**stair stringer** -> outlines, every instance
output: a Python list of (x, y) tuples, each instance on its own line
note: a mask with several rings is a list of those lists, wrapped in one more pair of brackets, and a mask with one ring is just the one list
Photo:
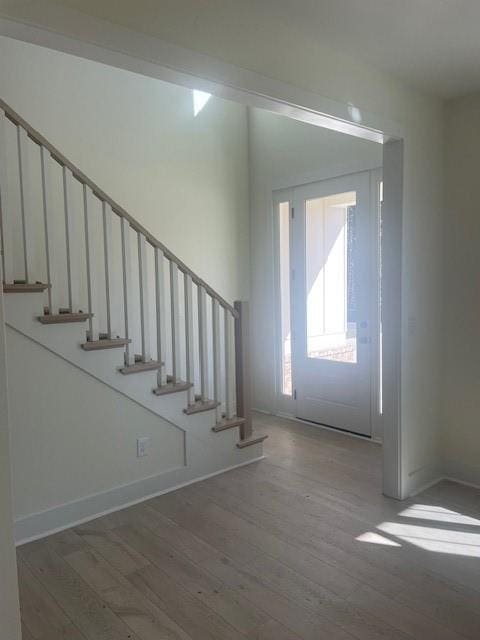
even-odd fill
[(94, 351), (84, 351), (80, 345), (85, 342), (86, 330), (86, 323), (43, 325), (37, 320), (43, 309), (43, 295), (39, 293), (18, 293), (4, 296), (5, 314), (6, 324), (16, 331), (36, 342), (73, 365), (157, 415), (185, 433), (185, 466), (189, 470), (185, 477), (178, 480), (183, 481), (260, 458), (263, 454), (262, 443), (241, 450), (236, 447), (239, 438), (238, 429), (227, 430), (218, 435), (212, 431), (215, 421), (215, 411), (209, 411), (188, 415), (183, 412), (187, 405), (187, 393), (183, 391), (164, 396), (157, 396), (152, 392), (157, 385), (157, 371), (148, 371), (128, 376), (122, 375), (118, 370), (124, 363), (122, 349), (117, 349)]

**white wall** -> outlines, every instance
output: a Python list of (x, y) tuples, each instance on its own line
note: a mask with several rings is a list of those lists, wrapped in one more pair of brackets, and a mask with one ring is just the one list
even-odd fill
[[(184, 433), (137, 404), (11, 329), (7, 328), (8, 369), (11, 419), (11, 439), (14, 513), (17, 520), (62, 505), (184, 466)], [(150, 438), (149, 455), (141, 458), (136, 458), (136, 438), (145, 436)]]
[(380, 167), (382, 163), (382, 147), (378, 144), (361, 140), (292, 120), (258, 109), (250, 109), (249, 114), (251, 208), (251, 252), (252, 260), (251, 293), (251, 310), (254, 329), (252, 333), (252, 349), (254, 384), (254, 407), (267, 411), (289, 410), (275, 392), (275, 334), (272, 328), (276, 326), (275, 314), (274, 259), (272, 195), (273, 190), (291, 187), (336, 176)]
[(192, 92), (187, 89), (0, 36), (0, 97), (32, 125), (181, 259), (229, 301), (248, 295), (248, 222), (247, 117), (245, 107), (213, 97), (200, 114), (194, 118)]
[(480, 412), (479, 373), (480, 351), (479, 329), (480, 323), (480, 248), (480, 209), (478, 195), (478, 177), (480, 162), (480, 95), (451, 101), (447, 104), (446, 181), (448, 186), (446, 219), (445, 258), (444, 352), (445, 356), (443, 398), (443, 450), (445, 470), (447, 475), (480, 485), (480, 441), (479, 418)]
[(11, 465), (10, 437), (7, 392), (6, 359), (6, 351), (3, 306), (3, 296), (0, 292), (0, 515), (0, 637), (10, 640), (21, 640), (18, 592), (18, 585), (12, 520)]
[[(287, 21), (264, 5), (248, 3), (219, 3), (214, 0), (204, 0), (201, 5), (193, 0), (151, 3), (147, 0), (140, 0), (134, 4), (126, 1), (67, 0), (61, 9), (50, 2), (20, 4), (3, 1), (0, 7), (3, 16), (45, 27), (66, 35), (71, 34), (84, 41), (106, 45), (103, 27), (93, 20), (81, 23), (64, 9), (69, 6), (92, 16), (102, 17), (136, 31), (138, 36), (147, 33), (172, 43), (213, 57), (211, 63), (202, 58), (203, 71), (209, 65), (214, 77), (218, 67), (216, 59), (288, 84), (293, 103), (302, 103), (302, 92), (306, 90), (377, 115), (376, 121), (396, 121), (404, 135), (404, 191), (402, 299), (402, 371), (401, 399), (403, 494), (407, 494), (435, 477), (439, 470), (440, 376), (442, 332), (437, 319), (442, 315), (441, 276), (442, 268), (443, 110), (441, 101), (414, 90), (392, 77), (325, 45), (312, 35), (301, 34)], [(155, 48), (151, 41), (149, 60), (155, 59)], [(132, 42), (126, 32), (125, 41)]]

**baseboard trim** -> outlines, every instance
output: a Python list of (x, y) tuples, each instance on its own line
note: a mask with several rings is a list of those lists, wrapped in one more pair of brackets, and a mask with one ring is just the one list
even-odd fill
[(462, 480), (457, 478), (448, 476), (444, 476), (441, 480), (449, 481), (457, 483), (467, 487), (470, 487), (475, 489), (480, 490), (480, 482), (479, 484), (467, 481)]
[(449, 476), (440, 476), (422, 486), (409, 495), (409, 498), (411, 498), (443, 481), (447, 481), (451, 482), (475, 489), (480, 491), (480, 484), (477, 484), (470, 482), (465, 481), (455, 477)]
[(20, 546), (87, 522), (181, 488), (247, 465), (263, 460), (265, 455), (255, 458), (201, 476), (178, 482), (179, 476), (185, 474), (186, 468), (182, 467), (126, 485), (107, 491), (92, 495), (85, 498), (21, 518), (15, 521), (14, 526), (16, 546)]
[(425, 483), (411, 491), (408, 495), (408, 498), (412, 498), (435, 485), (445, 479), (443, 476), (438, 476), (433, 479)]

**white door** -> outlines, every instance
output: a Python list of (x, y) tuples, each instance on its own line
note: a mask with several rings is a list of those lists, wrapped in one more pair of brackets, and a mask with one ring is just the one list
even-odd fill
[(369, 436), (371, 432), (372, 338), (372, 283), (371, 272), (374, 255), (372, 248), (372, 209), (369, 172), (364, 172), (295, 188), (293, 192), (294, 213), (292, 223), (292, 332), (293, 336), (292, 355), (293, 374), (296, 399), (296, 414), (299, 418)]

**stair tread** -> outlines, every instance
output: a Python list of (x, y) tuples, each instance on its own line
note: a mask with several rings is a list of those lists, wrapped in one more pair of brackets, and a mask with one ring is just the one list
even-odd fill
[(79, 313), (71, 313), (49, 314), (45, 314), (36, 318), (43, 324), (57, 324), (64, 323), (83, 322), (94, 316), (93, 314), (85, 313)]
[(122, 347), (130, 343), (131, 341), (130, 339), (118, 338), (112, 339), (101, 339), (93, 341), (87, 341), (81, 344), (82, 349), (86, 351), (91, 351), (107, 349)]
[(198, 400), (193, 404), (189, 405), (188, 407), (184, 409), (184, 413), (189, 415), (205, 411), (213, 410), (220, 405), (220, 403), (210, 399), (204, 401)]
[(173, 382), (167, 382), (167, 384), (158, 387), (153, 389), (153, 393), (158, 396), (160, 396), (178, 392), (186, 391), (192, 387), (193, 383), (188, 382), (184, 381), (179, 381), (175, 383)]
[(230, 419), (224, 419), (213, 427), (212, 426), (212, 431), (217, 433), (229, 429), (241, 426), (246, 422), (245, 418), (238, 417), (234, 417)]
[(264, 440), (268, 438), (268, 435), (264, 435), (260, 436), (253, 435), (249, 438), (241, 441), (237, 443), (237, 448), (241, 449), (250, 446), (263, 442)]
[(42, 292), (51, 287), (51, 285), (49, 284), (37, 282), (35, 283), (21, 283), (16, 282), (12, 283), (4, 283), (3, 288), (4, 293), (37, 293)]
[(158, 370), (163, 366), (163, 362), (157, 361), (152, 360), (147, 362), (138, 362), (132, 365), (127, 365), (119, 369), (119, 372), (125, 375), (127, 375), (149, 371)]

